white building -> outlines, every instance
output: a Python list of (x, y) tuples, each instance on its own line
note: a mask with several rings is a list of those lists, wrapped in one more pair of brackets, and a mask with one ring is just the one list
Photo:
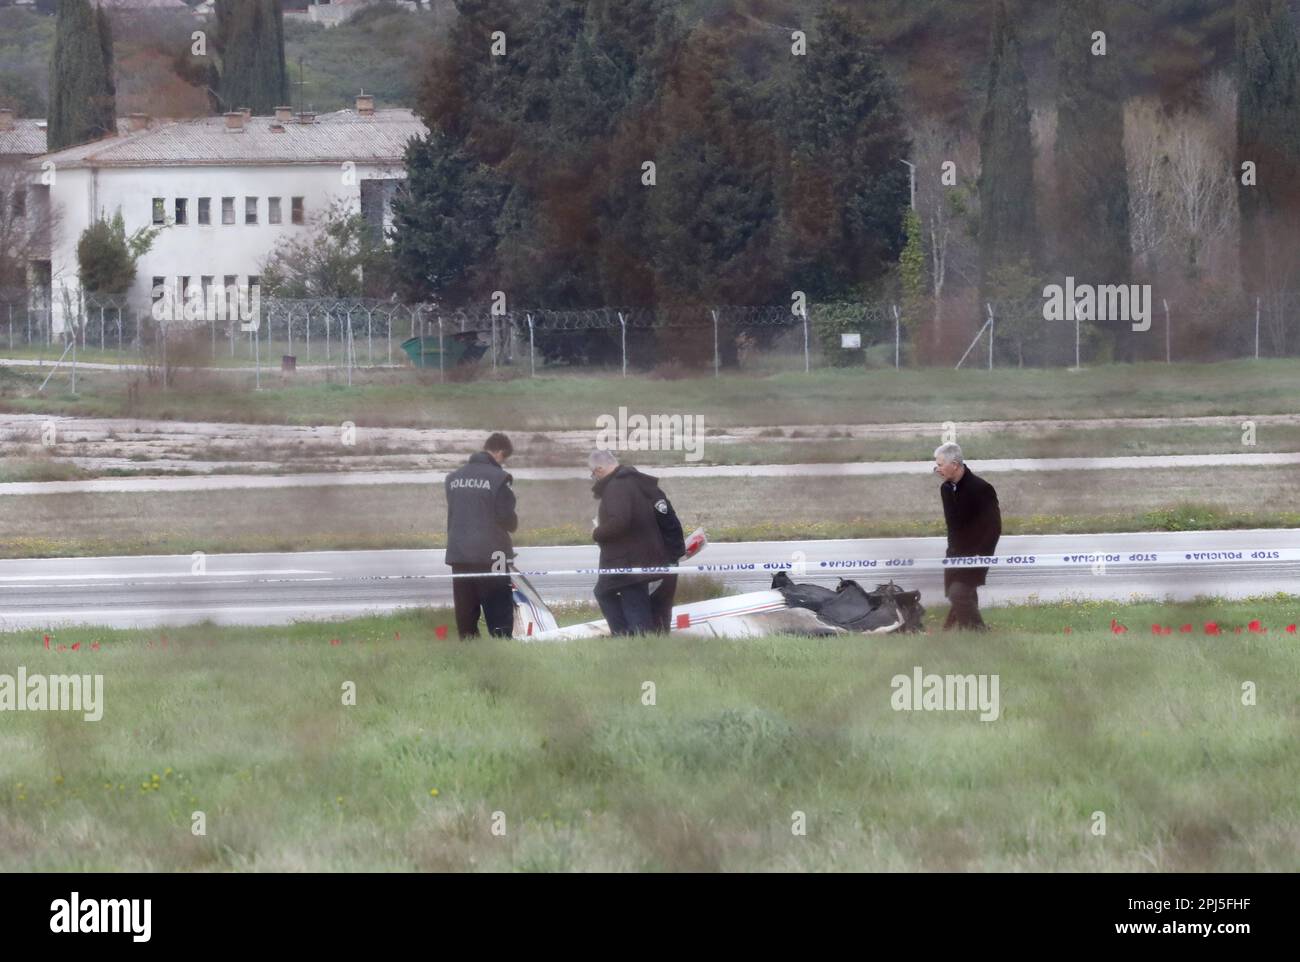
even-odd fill
[(128, 237), (141, 227), (163, 226), (150, 251), (138, 260), (136, 281), (128, 294), (132, 308), (149, 308), (152, 291), (164, 284), (184, 298), (192, 285), (251, 286), (256, 283), (264, 260), (287, 234), (309, 230), (335, 203), (388, 227), (393, 189), (405, 175), (403, 159), (407, 141), (426, 132), (423, 123), (408, 109), (374, 110), (372, 96), (362, 95), (354, 110), (296, 115), (281, 107), (273, 117), (255, 117), (243, 112), (193, 120), (153, 123), (144, 115), (132, 115), (125, 133), (33, 158), (27, 163), (35, 178), (46, 178), (53, 225), (48, 266), (34, 264), (34, 274), (44, 274), (54, 293), (55, 331), (63, 328), (61, 306), (78, 302), (77, 242), (92, 221), (121, 213)]

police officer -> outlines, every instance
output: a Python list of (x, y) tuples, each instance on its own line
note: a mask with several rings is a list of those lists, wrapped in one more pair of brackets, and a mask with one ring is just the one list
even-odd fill
[[(658, 478), (636, 471), (636, 480), (642, 493), (650, 502), (655, 511), (655, 517), (665, 549), (663, 564), (667, 566), (676, 566), (686, 552), (685, 536), (682, 525), (671, 502), (659, 485)], [(678, 579), (677, 574), (665, 574), (661, 580), (649, 584), (653, 617), (657, 632), (671, 632), (673, 608)]]
[[(1000, 507), (995, 489), (991, 484), (976, 475), (965, 465), (961, 448), (955, 443), (944, 443), (935, 450), (935, 472), (943, 479), (940, 491), (947, 532), (947, 557), (993, 556), (1001, 533)], [(945, 594), (952, 604), (943, 629), (957, 628), (987, 630), (979, 611), (977, 588), (985, 584), (988, 567), (944, 568)]]
[(487, 438), (483, 450), (472, 455), (465, 465), (448, 475), (444, 483), (448, 512), (448, 536), (445, 560), (455, 574), (470, 576), (453, 578), (453, 594), (458, 634), (461, 639), (477, 637), (480, 609), (491, 635), (509, 637), (513, 624), (513, 597), (506, 563), (515, 556), (510, 534), (517, 530), (516, 500), (512, 487), (512, 477), (502, 467), (514, 450), (509, 438), (498, 431)]
[[(660, 493), (652, 477), (644, 488), (644, 476), (633, 467), (621, 465), (610, 451), (597, 450), (589, 456), (594, 496), (600, 500), (593, 539), (600, 547), (599, 568), (660, 567), (668, 564), (668, 550), (657, 516), (655, 492)], [(629, 635), (661, 630), (660, 619), (667, 620), (661, 605), (658, 612), (649, 592), (651, 582), (660, 581), (664, 576), (651, 573), (601, 574), (595, 587), (595, 596), (613, 635)]]

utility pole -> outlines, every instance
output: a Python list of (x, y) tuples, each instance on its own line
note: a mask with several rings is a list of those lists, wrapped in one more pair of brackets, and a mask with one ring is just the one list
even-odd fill
[(298, 89), (298, 107), (297, 112), (300, 116), (303, 111), (303, 88), (307, 83), (304, 78), (304, 59), (299, 55), (298, 62), (300, 76), (299, 81), (293, 83)]
[(899, 162), (905, 165), (909, 168), (910, 189), (910, 209), (916, 211), (916, 176), (915, 178), (916, 165), (906, 160), (899, 160)]

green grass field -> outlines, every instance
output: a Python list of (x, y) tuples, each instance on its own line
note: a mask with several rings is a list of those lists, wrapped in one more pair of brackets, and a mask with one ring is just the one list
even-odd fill
[(952, 370), (936, 368), (897, 371), (850, 369), (759, 376), (742, 372), (671, 380), (575, 370), (531, 379), (514, 370), (468, 383), (439, 383), (436, 372), (365, 370), (354, 373), (354, 387), (346, 387), (342, 371), (283, 378), (276, 372), (263, 374), (263, 390), (254, 391), (252, 373), (185, 371), (169, 390), (144, 383), (132, 394), (129, 377), (120, 372), (88, 371), (79, 374), (77, 396), (68, 394), (67, 378), (58, 374), (43, 394), (35, 391), (46, 371), (0, 367), (0, 411), (266, 423), (335, 424), (350, 420), (360, 425), (505, 428), (518, 431), (569, 428), (594, 430), (596, 417), (625, 406), (632, 412), (700, 414), (708, 428), (742, 425), (931, 422), (1041, 418), (1074, 418), (1286, 414), (1300, 410), (1300, 359), (1274, 359), (1201, 364), (1108, 365), (1076, 372), (1057, 369)]
[[(445, 610), (282, 629), (61, 630), (47, 651), (38, 633), (0, 635), (0, 672), (96, 672), (104, 675), (104, 718), (93, 724), (70, 712), (0, 713), (0, 864), (10, 871), (401, 870), (881, 870), (1294, 871), (1300, 867), (1299, 639), (1283, 629), (1300, 619), (1300, 599), (1279, 597), (1239, 603), (1121, 606), (1096, 603), (992, 610), (988, 635), (729, 641), (654, 638), (527, 646), (518, 642), (437, 640)], [(891, 679), (916, 667), (935, 673), (998, 675), (1000, 716), (984, 723), (971, 711), (904, 712), (891, 709)], [(206, 835), (191, 834), (194, 812), (204, 813)], [(1242, 704), (1246, 682), (1255, 684), (1257, 704)], [(342, 704), (347, 682), (355, 683), (356, 705)], [(642, 704), (646, 682), (654, 682), (655, 705)], [(1268, 633), (1237, 632), (1260, 618)], [(1172, 635), (1152, 635), (1153, 621), (1175, 628)], [(1105, 814), (1105, 835), (1093, 834), (1097, 811)], [(1112, 633), (1113, 616), (1130, 630)]]

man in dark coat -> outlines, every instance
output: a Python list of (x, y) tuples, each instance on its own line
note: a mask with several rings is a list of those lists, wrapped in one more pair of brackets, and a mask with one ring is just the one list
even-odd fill
[(469, 576), (453, 578), (453, 594), (458, 634), (461, 639), (477, 637), (480, 610), (491, 635), (508, 637), (512, 632), (514, 608), (508, 563), (514, 556), (511, 534), (517, 529), (516, 499), (512, 487), (512, 477), (502, 467), (512, 452), (512, 445), (506, 434), (494, 433), (487, 440), (482, 451), (473, 454), (465, 465), (448, 475), (444, 483), (448, 510), (448, 540), (445, 560), (455, 574)]
[[(594, 451), (589, 458), (594, 495), (600, 501), (592, 539), (600, 546), (599, 568), (662, 567), (667, 565), (667, 549), (656, 515), (655, 503), (646, 492), (646, 487), (657, 490), (656, 482), (631, 467), (620, 465), (616, 457), (608, 451)], [(613, 635), (641, 634), (658, 630), (654, 606), (649, 591), (650, 583), (665, 577), (651, 573), (624, 574), (602, 574), (595, 585), (595, 596)]]
[[(636, 479), (644, 496), (648, 499), (655, 510), (655, 516), (665, 548), (663, 564), (674, 567), (686, 552), (685, 535), (680, 521), (670, 501), (659, 485), (657, 478), (637, 471)], [(667, 633), (671, 630), (672, 612), (678, 578), (677, 574), (667, 574), (659, 581), (649, 583), (649, 588), (656, 631)]]
[[(1000, 509), (996, 492), (992, 485), (972, 472), (965, 464), (960, 446), (954, 443), (945, 443), (935, 450), (935, 470), (943, 479), (940, 491), (947, 531), (946, 557), (993, 556), (1001, 533)], [(945, 630), (953, 627), (987, 630), (979, 611), (977, 588), (986, 583), (987, 567), (944, 568), (945, 594), (952, 604), (944, 626)]]

